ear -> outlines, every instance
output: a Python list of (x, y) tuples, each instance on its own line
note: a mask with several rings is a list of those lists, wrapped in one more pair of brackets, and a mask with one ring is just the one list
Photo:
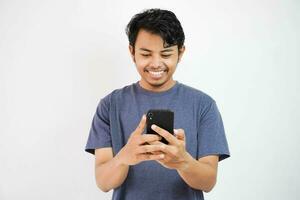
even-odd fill
[(185, 46), (183, 46), (179, 49), (178, 56), (178, 64), (180, 62), (184, 52), (185, 52)]
[(133, 60), (134, 63), (135, 61), (135, 56), (134, 47), (130, 45), (129, 44), (129, 49), (131, 56)]

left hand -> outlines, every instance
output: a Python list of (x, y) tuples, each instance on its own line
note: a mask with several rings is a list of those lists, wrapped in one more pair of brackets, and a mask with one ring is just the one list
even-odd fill
[(161, 144), (161, 151), (156, 153), (159, 154), (163, 153), (165, 155), (163, 159), (156, 160), (165, 167), (171, 169), (182, 170), (186, 168), (189, 160), (191, 157), (189, 153), (187, 152), (185, 147), (186, 145), (185, 137), (185, 133), (183, 129), (174, 129), (174, 135), (173, 135), (167, 131), (153, 124), (151, 128), (161, 136), (165, 138), (169, 143), (168, 145), (165, 144), (159, 141), (157, 141), (150, 144)]

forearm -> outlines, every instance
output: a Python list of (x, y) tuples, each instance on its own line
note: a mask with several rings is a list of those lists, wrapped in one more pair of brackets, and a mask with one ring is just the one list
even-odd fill
[(121, 163), (121, 159), (118, 153), (117, 155), (107, 162), (99, 165), (95, 168), (96, 179), (97, 185), (102, 191), (107, 192), (112, 189), (116, 188), (122, 184), (126, 178), (128, 173), (129, 167), (130, 166)]
[(187, 156), (187, 161), (185, 166), (183, 169), (177, 170), (179, 174), (182, 178), (190, 187), (207, 192), (211, 191), (211, 190), (214, 186), (216, 182), (216, 170), (210, 165), (206, 163), (200, 162), (192, 157), (189, 153)]

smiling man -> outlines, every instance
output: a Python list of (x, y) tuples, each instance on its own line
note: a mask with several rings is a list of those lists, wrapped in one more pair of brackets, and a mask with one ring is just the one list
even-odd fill
[[(134, 16), (127, 26), (126, 32), (129, 40), (129, 50), (141, 79), (135, 83), (113, 91), (100, 100), (94, 117), (85, 150), (95, 155), (95, 174), (97, 186), (103, 191), (114, 190), (112, 199), (117, 200), (121, 199), (128, 200), (174, 200), (204, 199), (202, 191), (210, 192), (216, 183), (218, 162), (230, 156), (222, 120), (215, 101), (208, 95), (201, 91), (174, 80), (173, 75), (180, 60), (185, 50), (184, 43), (185, 36), (180, 23), (174, 13), (168, 10), (150, 9)], [(151, 127), (159, 135), (145, 134), (145, 113), (151, 109), (168, 109), (173, 111), (175, 115), (174, 124), (174, 135), (155, 125)], [(164, 138), (170, 143), (166, 144), (159, 141)]]
[(136, 63), (137, 69), (142, 78), (141, 77), (140, 86), (147, 90), (158, 92), (167, 90), (174, 86), (175, 82), (172, 77), (173, 74), (180, 59), (183, 54), (185, 48), (182, 46), (175, 45), (168, 47), (164, 47), (164, 42), (161, 36), (150, 32), (145, 29), (141, 29), (138, 33), (135, 43), (129, 46), (130, 51), (134, 62)]

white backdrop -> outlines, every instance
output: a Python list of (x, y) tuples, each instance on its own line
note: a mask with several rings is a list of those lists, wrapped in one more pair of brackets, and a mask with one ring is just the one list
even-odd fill
[(239, 0), (219, 1), (214, 0), (206, 1), (143, 0), (123, 1), (109, 0), (105, 1), (61, 0), (42, 1), (38, 0), (0, 0), (0, 200), (28, 199), (35, 200), (71, 199), (75, 200), (110, 199), (111, 193), (103, 193), (96, 186), (94, 176), (94, 156), (84, 152), (84, 148), (94, 113), (100, 99), (114, 89), (119, 88), (137, 81), (139, 77), (129, 55), (127, 38), (124, 30), (131, 17), (142, 9), (156, 7), (173, 10), (182, 23), (186, 36), (186, 52), (175, 74), (176, 80), (206, 92), (216, 100), (222, 115), (232, 156), (219, 164), (218, 183), (212, 192), (205, 194), (206, 199), (239, 200), (283, 200), (299, 200), (300, 176), (299, 146), (300, 92), (300, 2), (295, 0), (261, 0), (243, 1)]

